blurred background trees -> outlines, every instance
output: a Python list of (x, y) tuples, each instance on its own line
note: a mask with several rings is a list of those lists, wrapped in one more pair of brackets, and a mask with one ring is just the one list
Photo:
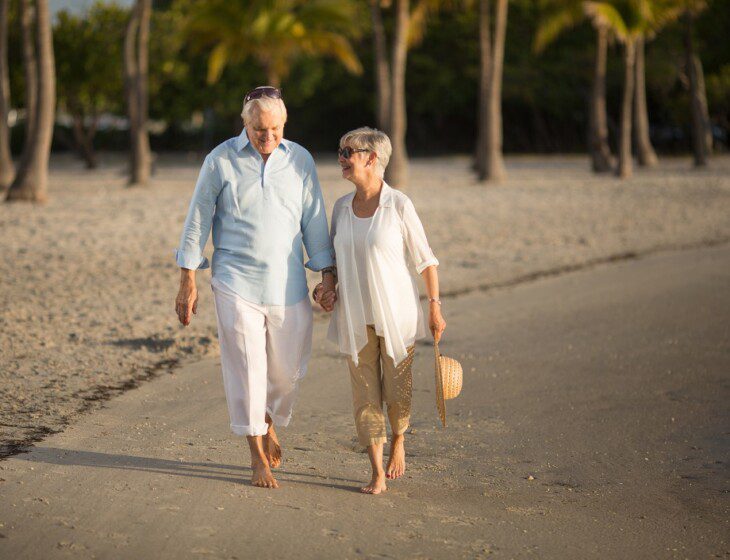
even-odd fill
[[(730, 105), (730, 42), (725, 39), (730, 21), (730, 0), (509, 0), (428, 0), (208, 0), (154, 0), (150, 19), (148, 88), (149, 122), (139, 127), (130, 119), (124, 92), (124, 36), (134, 8), (99, 1), (84, 12), (63, 10), (52, 16), (59, 107), (52, 149), (76, 151), (88, 167), (95, 166), (98, 150), (129, 151), (135, 143), (129, 127), (148, 132), (152, 151), (206, 151), (241, 130), (240, 113), (244, 93), (259, 84), (281, 84), (289, 110), (287, 136), (315, 151), (333, 152), (342, 133), (365, 124), (389, 131), (394, 143), (393, 172), (407, 169), (407, 155), (457, 153), (477, 155), (477, 172), (486, 179), (484, 154), (521, 153), (588, 152), (594, 171), (617, 170), (614, 154), (621, 154), (625, 175), (633, 158), (641, 165), (653, 165), (657, 154), (692, 152), (696, 166), (705, 164), (712, 149), (727, 149)], [(0, 107), (9, 129), (0, 128), (0, 184), (7, 184), (38, 143), (40, 75), (48, 76), (47, 56), (41, 60), (35, 16), (40, 0), (0, 0), (0, 66)], [(490, 152), (485, 152), (482, 141), (490, 113), (499, 133)], [(502, 79), (490, 82), (488, 74), (499, 67), (485, 57), (503, 49)], [(3, 142), (13, 150), (14, 164), (3, 154)], [(502, 90), (490, 98), (489, 83)], [(485, 21), (489, 27), (489, 44), (484, 39)], [(625, 63), (631, 50), (631, 77)], [(504, 46), (496, 44), (503, 31)], [(626, 83), (634, 83), (628, 97)]]

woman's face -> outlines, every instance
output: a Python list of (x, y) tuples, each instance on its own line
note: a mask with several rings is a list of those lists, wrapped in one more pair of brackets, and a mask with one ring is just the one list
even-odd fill
[(348, 146), (342, 146), (338, 158), (343, 178), (355, 183), (362, 182), (370, 178), (375, 171), (375, 153), (367, 151), (352, 151), (358, 149), (349, 146), (350, 150), (349, 158), (344, 156), (343, 151), (347, 151)]

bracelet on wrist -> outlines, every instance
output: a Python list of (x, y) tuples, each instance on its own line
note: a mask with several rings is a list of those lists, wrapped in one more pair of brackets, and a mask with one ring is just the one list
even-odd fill
[(428, 299), (430, 303), (437, 303), (435, 304), (441, 305), (441, 300), (436, 298), (429, 297)]

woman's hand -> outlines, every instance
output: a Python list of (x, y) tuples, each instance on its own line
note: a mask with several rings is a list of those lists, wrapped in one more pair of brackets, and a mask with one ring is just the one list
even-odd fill
[(194, 275), (187, 275), (183, 269), (179, 291), (176, 298), (175, 307), (179, 320), (184, 326), (189, 325), (192, 319), (192, 315), (197, 313), (198, 293), (195, 283)]
[(331, 312), (333, 309), (337, 298), (335, 289), (327, 289), (322, 282), (316, 285), (313, 291), (313, 298), (315, 302), (319, 304), (322, 309), (327, 312)]
[(446, 327), (446, 323), (441, 313), (441, 305), (436, 302), (430, 302), (429, 319), (429, 327), (433, 337), (436, 342), (439, 341)]

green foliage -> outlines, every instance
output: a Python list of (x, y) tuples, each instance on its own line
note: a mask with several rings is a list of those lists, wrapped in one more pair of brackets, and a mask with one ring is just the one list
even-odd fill
[(192, 43), (201, 51), (208, 51), (207, 81), (212, 84), (219, 80), (225, 67), (230, 64), (244, 63), (251, 57), (264, 69), (270, 82), (276, 82), (290, 73), (293, 64), (304, 56), (332, 56), (354, 74), (362, 72), (361, 64), (353, 50), (349, 39), (356, 36), (357, 27), (352, 26), (352, 21), (357, 21), (359, 4), (346, 0), (211, 0), (193, 4), (185, 30)]
[[(190, 18), (205, 6), (223, 4), (224, 15), (235, 8), (239, 19), (229, 21), (230, 44), (242, 51), (253, 32), (240, 20), (240, 10), (298, 4), (292, 0), (228, 0), (155, 0), (150, 39), (150, 116), (169, 125), (164, 134), (152, 136), (154, 149), (207, 149), (240, 131), (241, 102), (246, 91), (267, 81), (262, 48), (229, 58), (216, 83), (208, 83), (209, 58), (215, 42), (190, 41)], [(584, 151), (595, 36), (590, 20), (584, 17), (569, 20), (569, 25), (551, 37), (550, 46), (538, 55), (532, 47), (548, 12), (569, 4), (582, 6), (582, 0), (511, 0), (506, 43), (503, 94), (504, 143), (506, 151)], [(411, 45), (407, 67), (408, 143), (410, 153), (471, 152), (475, 139), (479, 64), (476, 2), (422, 0), (429, 5), (420, 22), (422, 42)], [(335, 56), (312, 50), (280, 50), (291, 55), (287, 74), (282, 74), (282, 85), (289, 112), (287, 136), (315, 150), (331, 151), (344, 131), (363, 125), (374, 125), (375, 94), (372, 41), (366, 1), (348, 2), (311, 2), (323, 9), (347, 4), (355, 12), (324, 29), (346, 36), (353, 56), (362, 63), (362, 74), (352, 74)], [(129, 10), (105, 3), (94, 5), (84, 16), (59, 15), (54, 28), (59, 100), (65, 110), (79, 102), (85, 115), (97, 111), (124, 115), (121, 47)], [(683, 72), (683, 21), (666, 22), (655, 16), (665, 26), (646, 47), (647, 95), (652, 126), (657, 130), (686, 130), (689, 116)], [(712, 0), (696, 15), (696, 47), (703, 61), (711, 116), (716, 125), (728, 128), (730, 89), (730, 41), (725, 40), (730, 23), (730, 0)], [(24, 106), (23, 73), (16, 2), (11, 2), (9, 49), (12, 106)], [(616, 43), (608, 49), (607, 96), (609, 115), (617, 115), (622, 81), (621, 51)], [(305, 21), (300, 5), (291, 17), (262, 19), (256, 30), (296, 29), (292, 21)], [(96, 137), (101, 147), (125, 148), (127, 136), (100, 131)], [(383, 11), (385, 29), (393, 30), (393, 10), (386, 7)], [(658, 148), (673, 148), (675, 140), (663, 142), (659, 137)], [(279, 52), (273, 38), (266, 48)], [(653, 35), (657, 28), (644, 27), (642, 32)], [(675, 146), (681, 149), (687, 133)], [(21, 137), (15, 129), (12, 141)], [(608, 122), (613, 133), (617, 124)]]
[(128, 15), (128, 11), (115, 5), (108, 5), (97, 1), (83, 17), (64, 11), (58, 13), (53, 33), (56, 62), (57, 88), (59, 104), (72, 114), (81, 115), (123, 111), (122, 50), (124, 30)]

